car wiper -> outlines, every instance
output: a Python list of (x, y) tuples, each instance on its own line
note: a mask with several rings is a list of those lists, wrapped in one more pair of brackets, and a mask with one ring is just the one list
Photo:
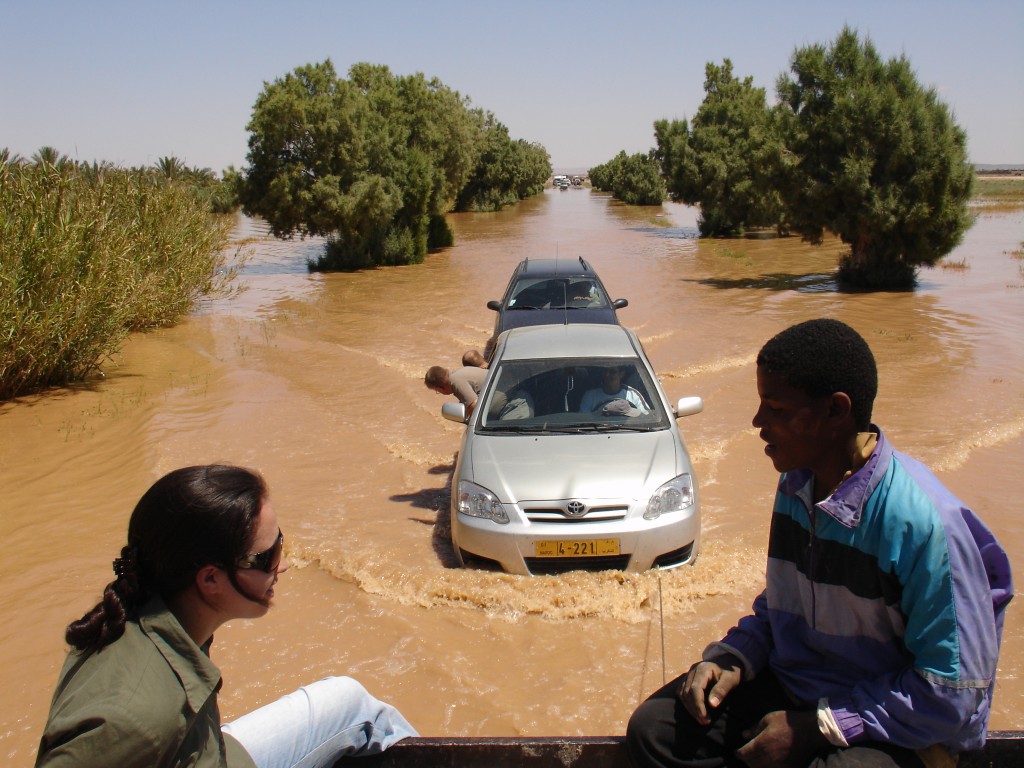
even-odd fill
[(636, 425), (625, 422), (597, 422), (580, 426), (580, 431), (608, 432), (621, 431), (646, 432), (655, 431), (661, 427), (648, 425)]
[(579, 434), (586, 431), (590, 431), (590, 425), (555, 425), (551, 424), (531, 425), (515, 425), (503, 423), (489, 424), (481, 430), (490, 433), (511, 433), (522, 434), (526, 433), (563, 434)]
[(609, 431), (616, 431), (619, 429), (619, 425), (613, 423), (595, 422), (596, 423), (583, 424), (579, 426), (580, 431), (604, 432)]
[(480, 429), (482, 431), (492, 433), (536, 433), (548, 431), (548, 428), (542, 425), (516, 425), (509, 423), (496, 422), (492, 424), (490, 423)]

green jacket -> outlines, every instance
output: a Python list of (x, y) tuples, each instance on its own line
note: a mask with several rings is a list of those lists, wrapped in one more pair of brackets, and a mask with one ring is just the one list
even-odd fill
[(140, 611), (139, 620), (127, 622), (123, 636), (100, 651), (70, 652), (62, 668), (41, 742), (36, 767), (156, 768), (205, 767), (255, 768), (254, 763), (237, 741), (221, 732), (217, 695), (222, 683), (220, 671), (208, 657), (209, 645), (197, 646), (160, 598), (151, 599)]

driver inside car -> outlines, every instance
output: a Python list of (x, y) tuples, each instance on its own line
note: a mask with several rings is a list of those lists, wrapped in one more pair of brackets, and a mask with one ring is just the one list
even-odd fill
[[(624, 383), (626, 371), (623, 366), (613, 366), (602, 369), (602, 386), (588, 390), (583, 396), (580, 406), (580, 413), (601, 413), (607, 415), (625, 415), (632, 416), (648, 414), (650, 409), (640, 392)], [(617, 404), (617, 401), (625, 401), (628, 405)]]

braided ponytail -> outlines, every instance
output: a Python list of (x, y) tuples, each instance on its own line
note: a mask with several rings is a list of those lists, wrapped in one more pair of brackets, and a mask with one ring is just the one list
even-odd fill
[(136, 566), (137, 552), (136, 547), (124, 546), (120, 556), (112, 563), (116, 578), (105, 587), (101, 601), (80, 619), (69, 624), (65, 633), (65, 641), (80, 651), (92, 647), (103, 648), (123, 635), (126, 619), (133, 614), (145, 595), (140, 585)]

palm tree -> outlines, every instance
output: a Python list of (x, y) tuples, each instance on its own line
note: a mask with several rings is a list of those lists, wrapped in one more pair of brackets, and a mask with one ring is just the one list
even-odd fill
[(66, 158), (55, 148), (51, 146), (42, 146), (32, 157), (32, 162), (37, 165), (46, 165), (55, 166)]
[(174, 156), (165, 156), (158, 159), (155, 168), (169, 179), (173, 179), (186, 170), (184, 163)]
[(188, 170), (188, 175), (194, 182), (198, 182), (202, 185), (207, 185), (217, 181), (216, 173), (211, 169), (207, 167), (201, 168), (194, 166)]

